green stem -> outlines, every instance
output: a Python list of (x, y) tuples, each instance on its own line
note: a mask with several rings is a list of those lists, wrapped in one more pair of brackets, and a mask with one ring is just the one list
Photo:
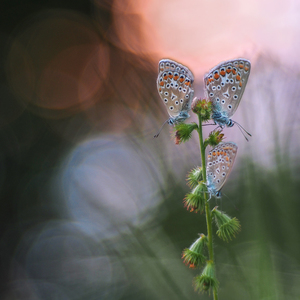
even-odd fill
[[(207, 197), (207, 193), (204, 193), (205, 205), (206, 220), (207, 226), (208, 249), (209, 253), (209, 260), (210, 260), (214, 263), (213, 241), (212, 236), (212, 218), (208, 200)], [(201, 157), (202, 167), (203, 181), (206, 182), (206, 167), (205, 154), (205, 150), (203, 138), (202, 126), (202, 122), (200, 114), (198, 114), (199, 123), (198, 130), (200, 145)], [(214, 300), (218, 300), (218, 295), (217, 290), (213, 289)]]

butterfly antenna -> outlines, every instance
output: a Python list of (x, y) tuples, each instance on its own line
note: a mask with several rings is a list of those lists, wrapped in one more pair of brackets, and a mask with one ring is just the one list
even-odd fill
[(207, 124), (202, 124), (202, 128), (204, 126), (217, 125), (214, 123), (211, 123)]
[(243, 126), (238, 123), (239, 122), (234, 121), (234, 124), (237, 124), (238, 127), (241, 132), (247, 141), (249, 141), (245, 134), (244, 133), (244, 132), (250, 136), (252, 136), (249, 132), (244, 129), (246, 128), (241, 127)]
[(231, 201), (232, 204), (235, 209), (235, 210), (239, 211), (239, 210), (235, 204), (233, 203), (232, 199), (227, 196), (227, 195), (223, 193), (222, 195), (224, 196)]
[(167, 119), (162, 125), (160, 129), (156, 135), (154, 135), (154, 138), (157, 138), (161, 132), (164, 126), (168, 121), (170, 119)]

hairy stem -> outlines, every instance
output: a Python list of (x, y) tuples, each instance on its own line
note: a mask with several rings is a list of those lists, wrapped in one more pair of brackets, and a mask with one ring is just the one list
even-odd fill
[[(205, 205), (206, 220), (207, 226), (208, 249), (209, 253), (209, 260), (210, 260), (214, 263), (213, 241), (212, 236), (212, 219), (211, 212), (208, 200), (207, 193), (204, 193)], [(198, 130), (200, 144), (201, 158), (202, 165), (203, 181), (206, 182), (206, 167), (205, 154), (205, 150), (203, 138), (202, 125), (202, 120), (200, 114), (198, 114), (199, 123)], [(213, 289), (214, 300), (215, 300), (219, 299), (218, 298), (217, 290)]]

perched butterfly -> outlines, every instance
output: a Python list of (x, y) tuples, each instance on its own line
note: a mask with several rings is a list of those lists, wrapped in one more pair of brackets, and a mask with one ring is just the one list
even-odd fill
[(214, 148), (209, 152), (207, 162), (207, 171), (206, 169), (207, 177), (207, 189), (211, 196), (213, 195), (218, 198), (222, 196), (220, 190), (221, 190), (232, 168), (236, 155), (238, 147), (235, 143), (231, 142), (221, 142)]
[(208, 98), (212, 101), (213, 107), (212, 120), (222, 128), (226, 126), (231, 127), (236, 123), (241, 128), (249, 135), (252, 136), (241, 125), (229, 118), (235, 113), (235, 112), (240, 102), (246, 86), (250, 72), (251, 66), (250, 61), (240, 58), (223, 62), (216, 66), (205, 75), (204, 82)]
[[(162, 59), (159, 63), (159, 72), (157, 80), (157, 86), (158, 92), (162, 100), (165, 104), (170, 117), (169, 119), (165, 121), (163, 125), (167, 123), (171, 125), (182, 122), (191, 116), (187, 113), (191, 108), (191, 104), (194, 94), (194, 90), (192, 86), (194, 81), (194, 78), (192, 73), (187, 67), (169, 59)], [(159, 132), (154, 137), (158, 136), (162, 128), (161, 128)]]

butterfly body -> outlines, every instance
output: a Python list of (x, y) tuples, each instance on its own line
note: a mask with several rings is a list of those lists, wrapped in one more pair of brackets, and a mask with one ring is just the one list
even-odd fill
[(179, 123), (184, 121), (191, 116), (187, 113), (191, 108), (191, 103), (193, 98), (194, 92), (193, 86), (194, 78), (192, 72), (185, 66), (175, 61), (168, 59), (162, 59), (159, 63), (159, 72), (157, 80), (157, 86), (158, 92), (162, 100), (166, 106), (168, 112), (170, 117), (166, 122), (171, 125)]
[(236, 123), (230, 118), (235, 112), (240, 102), (246, 86), (250, 72), (251, 64), (248, 60), (240, 58), (223, 62), (211, 69), (208, 74), (205, 75), (204, 80), (205, 87), (208, 99), (211, 100), (213, 107), (212, 120), (222, 128), (226, 127), (231, 127)]
[(221, 195), (221, 190), (232, 168), (236, 155), (238, 147), (235, 143), (231, 142), (221, 142), (214, 148), (209, 152), (207, 159), (207, 166), (206, 170), (207, 178), (207, 189), (211, 196), (215, 196), (219, 198)]

